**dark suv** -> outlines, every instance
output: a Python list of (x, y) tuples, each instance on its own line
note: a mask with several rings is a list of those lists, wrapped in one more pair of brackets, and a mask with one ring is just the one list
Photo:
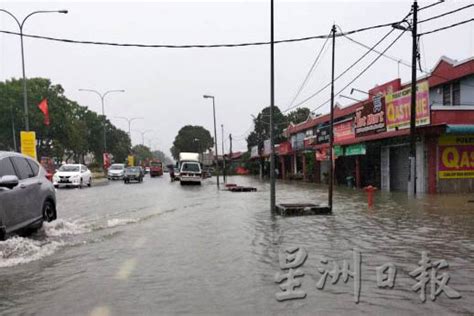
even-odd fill
[(27, 228), (40, 228), (44, 221), (51, 221), (56, 219), (56, 204), (55, 191), (53, 185), (47, 178), (47, 174), (43, 167), (37, 162), (27, 156), (13, 152), (0, 151), (0, 239), (4, 239), (9, 235), (15, 232), (21, 231)]

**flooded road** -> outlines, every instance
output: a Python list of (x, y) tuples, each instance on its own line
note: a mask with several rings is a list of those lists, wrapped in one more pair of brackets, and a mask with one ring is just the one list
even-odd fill
[[(200, 186), (183, 186), (170, 182), (167, 174), (162, 178), (146, 178), (144, 183), (125, 185), (121, 182), (114, 182), (85, 189), (63, 189), (58, 191), (58, 220), (44, 225), (43, 229), (28, 238), (16, 237), (0, 243), (0, 314), (77, 315), (212, 314), (335, 314), (435, 314), (474, 314), (474, 203), (469, 203), (474, 197), (466, 195), (426, 196), (411, 201), (405, 194), (376, 194), (374, 208), (368, 211), (364, 192), (339, 188), (335, 194), (334, 215), (284, 218), (270, 214), (268, 204), (269, 184), (252, 177), (232, 177), (229, 182), (258, 187), (258, 192), (240, 193), (217, 191), (214, 179), (208, 179)], [(282, 291), (274, 279), (277, 273), (284, 273), (279, 264), (279, 252), (289, 247), (299, 247), (307, 252), (308, 258), (299, 269), (305, 274), (297, 279), (303, 282), (299, 290), (306, 294), (306, 298), (279, 302), (274, 295)], [(421, 302), (420, 294), (411, 288), (419, 281), (408, 274), (417, 268), (423, 251), (427, 251), (432, 262), (444, 259), (450, 265), (438, 271), (438, 278), (445, 272), (451, 277), (447, 286), (461, 295), (460, 299), (450, 299), (443, 291), (434, 302), (430, 297), (432, 281), (426, 282), (426, 303)], [(328, 270), (332, 270), (334, 260), (341, 268), (345, 259), (353, 272), (353, 249), (361, 253), (360, 294), (359, 304), (355, 303), (353, 277), (344, 284), (342, 275), (335, 285), (329, 275), (323, 290), (317, 288), (324, 257), (328, 260)], [(277, 187), (277, 202), (326, 202), (326, 188), (311, 184), (278, 182)], [(376, 268), (391, 262), (397, 271), (393, 288), (378, 287)]]

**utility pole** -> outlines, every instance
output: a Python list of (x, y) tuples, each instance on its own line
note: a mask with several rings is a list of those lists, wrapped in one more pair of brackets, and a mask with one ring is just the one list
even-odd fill
[(229, 134), (230, 148), (230, 152), (229, 152), (231, 163), (232, 161), (232, 134)]
[(225, 158), (224, 141), (224, 126), (225, 125), (221, 124), (222, 138), (221, 136), (222, 142), (222, 147), (223, 165), (223, 178), (225, 184), (226, 182), (226, 162)]
[(14, 151), (17, 151), (16, 136), (15, 130), (15, 126), (13, 110), (13, 106), (11, 103), (10, 107), (11, 121), (12, 134), (13, 146)]
[(330, 121), (329, 156), (329, 184), (328, 201), (328, 205), (331, 212), (332, 212), (333, 198), (333, 192), (334, 172), (333, 149), (334, 138), (333, 135), (334, 106), (334, 85), (335, 63), (335, 39), (336, 27), (337, 26), (333, 25), (332, 30), (332, 62), (331, 85), (331, 93), (330, 116)]
[(411, 196), (416, 195), (416, 137), (415, 133), (416, 125), (416, 88), (417, 84), (416, 80), (417, 72), (416, 67), (416, 63), (418, 55), (417, 42), (417, 17), (418, 5), (416, 0), (414, 0), (412, 8), (413, 12), (412, 33), (412, 71), (411, 94), (411, 102), (410, 137), (410, 147), (409, 166), (408, 189), (408, 195)]
[(204, 95), (203, 98), (210, 98), (212, 99), (213, 109), (214, 130), (214, 134), (215, 152), (215, 160), (216, 168), (217, 182), (217, 186), (218, 190), (220, 186), (219, 179), (219, 173), (218, 154), (218, 147), (217, 142), (218, 142), (217, 138), (216, 125), (215, 104), (215, 97), (213, 96), (208, 95)]
[(270, 50), (270, 110), (270, 151), (271, 149), (270, 156), (270, 207), (271, 213), (275, 211), (276, 198), (275, 185), (275, 172), (274, 149), (274, 119), (273, 115), (274, 109), (274, 0), (271, 0), (271, 18), (270, 35), (271, 39)]

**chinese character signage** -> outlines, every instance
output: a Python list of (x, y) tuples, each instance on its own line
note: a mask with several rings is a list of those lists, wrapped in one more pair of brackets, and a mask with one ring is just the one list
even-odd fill
[(30, 157), (34, 159), (37, 159), (36, 148), (36, 135), (34, 131), (30, 132), (25, 131), (21, 131), (20, 135), (21, 141), (21, 153)]
[[(413, 270), (409, 271), (408, 275), (412, 280), (411, 290), (419, 295), (420, 300), (423, 304), (428, 296), (431, 301), (435, 301), (438, 296), (443, 294), (449, 299), (458, 299), (462, 297), (460, 293), (447, 284), (450, 279), (448, 269), (450, 264), (444, 259), (430, 258), (428, 251), (421, 251), (421, 258)], [(353, 249), (351, 258), (335, 260), (321, 255), (317, 269), (320, 277), (314, 287), (320, 291), (332, 287), (340, 282), (346, 284), (351, 280), (353, 300), (357, 305), (360, 301), (362, 282), (368, 278), (362, 275), (362, 255), (360, 249)], [(282, 272), (277, 272), (274, 278), (275, 283), (279, 284), (280, 291), (275, 294), (276, 300), (280, 302), (288, 300), (305, 299), (307, 295), (302, 286), (306, 272), (303, 266), (308, 257), (308, 252), (303, 247), (289, 247), (279, 251), (279, 265)], [(396, 287), (397, 266), (389, 261), (379, 266), (375, 267), (376, 287), (388, 291)], [(308, 272), (312, 274), (313, 270)]]
[(128, 166), (134, 166), (134, 156), (132, 155), (128, 155), (127, 159), (128, 161)]
[(474, 137), (472, 136), (452, 135), (454, 136), (442, 136), (439, 140), (439, 152), (438, 173), (439, 179), (451, 179), (474, 178)]
[(353, 121), (352, 119), (341, 123), (338, 123), (334, 125), (334, 141), (337, 142), (345, 141), (349, 140), (354, 139), (355, 135), (353, 125)]
[[(408, 128), (410, 127), (411, 105), (411, 87), (386, 95), (385, 99), (386, 109), (386, 127), (387, 131), (391, 131)], [(426, 81), (417, 84), (416, 109), (416, 126), (428, 125), (430, 122), (429, 89), (428, 82)]]
[(269, 156), (271, 153), (271, 143), (269, 139), (264, 141), (264, 146), (263, 155), (265, 156)]
[(363, 136), (376, 133), (383, 132), (385, 131), (385, 99), (382, 95), (378, 95), (373, 97), (371, 102), (366, 103), (362, 106), (356, 110), (355, 117), (355, 134), (358, 136)]

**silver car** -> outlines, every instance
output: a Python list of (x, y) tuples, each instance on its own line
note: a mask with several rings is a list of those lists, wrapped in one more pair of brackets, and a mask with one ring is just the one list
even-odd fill
[(20, 232), (27, 228), (39, 229), (44, 221), (52, 221), (56, 219), (56, 204), (55, 191), (53, 185), (46, 177), (46, 172), (40, 164), (27, 156), (13, 152), (0, 151), (0, 240), (5, 239), (9, 235), (15, 232)]

